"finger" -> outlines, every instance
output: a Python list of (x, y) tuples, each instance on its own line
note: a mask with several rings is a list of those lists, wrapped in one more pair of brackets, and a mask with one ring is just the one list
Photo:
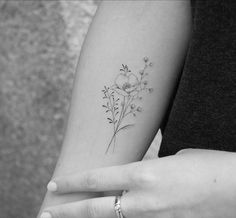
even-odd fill
[(114, 208), (115, 196), (110, 196), (112, 197), (107, 197), (95, 198), (72, 203), (69, 203), (61, 205), (48, 208), (42, 213), (40, 218), (76, 218), (80, 217), (87, 218), (117, 218)]
[(102, 191), (126, 190), (128, 190), (130, 185), (129, 179), (130, 175), (129, 175), (132, 170), (132, 164), (127, 164), (129, 165), (117, 166), (109, 167), (86, 171), (87, 172), (81, 172), (63, 177), (53, 179), (48, 185), (48, 190), (53, 192), (62, 193), (80, 192), (87, 191), (99, 192)]

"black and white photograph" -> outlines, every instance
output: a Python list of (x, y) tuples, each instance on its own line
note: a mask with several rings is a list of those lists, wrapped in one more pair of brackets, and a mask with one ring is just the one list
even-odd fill
[(236, 1), (232, 0), (0, 0), (0, 218), (236, 218)]

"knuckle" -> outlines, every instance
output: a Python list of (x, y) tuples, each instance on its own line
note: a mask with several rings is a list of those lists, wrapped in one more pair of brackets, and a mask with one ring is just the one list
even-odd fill
[(98, 182), (97, 175), (93, 173), (88, 173), (86, 177), (85, 178), (84, 183), (85, 187), (89, 188), (90, 189), (96, 189)]
[(155, 176), (151, 170), (147, 168), (137, 167), (131, 174), (131, 182), (135, 185), (140, 187), (141, 186), (147, 186), (147, 185), (149, 186), (153, 184), (155, 180)]
[(92, 218), (98, 217), (99, 209), (98, 205), (96, 203), (90, 202), (91, 203), (87, 203), (85, 209), (86, 207), (85, 212), (85, 217)]

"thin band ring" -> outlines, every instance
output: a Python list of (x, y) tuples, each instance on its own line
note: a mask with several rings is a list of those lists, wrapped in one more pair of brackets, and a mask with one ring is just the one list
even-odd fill
[(123, 214), (122, 215), (121, 204), (121, 196), (116, 196), (115, 199), (114, 207), (116, 215), (117, 215), (117, 218), (125, 218)]

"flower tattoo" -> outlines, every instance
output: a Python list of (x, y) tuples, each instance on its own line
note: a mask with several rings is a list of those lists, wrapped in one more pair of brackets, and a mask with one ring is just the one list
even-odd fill
[(142, 94), (145, 92), (150, 93), (154, 90), (148, 86), (147, 76), (148, 77), (147, 69), (153, 65), (149, 60), (147, 56), (143, 58), (144, 63), (144, 67), (136, 74), (132, 73), (128, 66), (122, 64), (122, 68), (121, 68), (119, 73), (116, 77), (113, 85), (108, 87), (104, 85), (103, 94), (103, 98), (106, 102), (102, 106), (107, 114), (107, 119), (109, 123), (113, 125), (113, 134), (110, 140), (105, 153), (107, 154), (112, 146), (113, 144), (113, 153), (116, 145), (116, 139), (117, 135), (121, 130), (125, 130), (130, 128), (134, 126), (134, 124), (124, 124), (124, 121), (127, 116), (133, 115), (133, 117), (136, 117), (138, 113), (142, 112), (143, 108), (137, 104), (142, 100)]

